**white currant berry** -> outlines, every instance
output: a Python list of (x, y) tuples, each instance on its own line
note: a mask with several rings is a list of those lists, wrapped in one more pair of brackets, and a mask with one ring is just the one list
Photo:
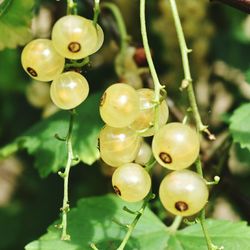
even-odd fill
[(24, 48), (21, 55), (21, 62), (24, 69), (31, 77), (37, 80), (42, 81), (50, 81), (56, 78), (62, 72), (64, 68), (65, 60), (60, 54), (58, 54), (53, 45), (52, 41), (47, 39), (36, 39), (27, 44)]
[(135, 89), (128, 85), (123, 83), (116, 83), (107, 88), (103, 95), (101, 99), (100, 106), (100, 114), (104, 122), (113, 127), (126, 127), (132, 123), (136, 118), (139, 112), (139, 98), (137, 93)]
[(188, 170), (178, 170), (180, 171), (175, 171), (167, 175), (162, 181), (160, 185), (159, 193), (160, 199), (163, 205), (167, 210), (173, 214), (183, 216), (190, 216), (197, 213), (204, 207), (207, 202), (209, 194), (207, 186), (203, 178), (196, 173), (192, 171)]
[(153, 139), (152, 146), (153, 154), (158, 163), (167, 168), (174, 170), (178, 170), (189, 167), (197, 158), (199, 153), (200, 145), (199, 137), (198, 133), (187, 125), (180, 123), (175, 122), (173, 123), (169, 123), (165, 125), (156, 132)]
[(55, 47), (60, 54), (65, 57), (71, 59), (81, 59), (86, 57), (96, 52), (101, 46), (103, 42), (104, 36), (101, 27), (97, 24), (95, 28), (93, 21), (77, 15), (68, 15), (59, 19), (55, 24), (52, 30), (52, 40)]
[[(145, 137), (154, 135), (155, 131), (153, 126), (156, 118), (155, 115), (154, 90), (146, 88), (143, 88), (138, 90), (137, 91), (139, 95), (140, 105), (140, 111), (134, 122), (130, 125), (130, 127), (137, 131), (140, 131), (140, 135)], [(160, 104), (158, 108), (158, 123), (159, 127), (163, 126), (167, 122), (169, 114), (168, 106), (167, 105), (166, 100), (163, 100)]]
[(135, 202), (140, 201), (146, 197), (146, 196), (149, 192), (151, 188), (151, 179), (148, 173), (143, 167), (138, 164), (133, 163), (129, 163), (121, 166), (114, 171), (112, 178), (112, 184), (115, 191), (123, 200), (130, 202)]
[(99, 138), (100, 155), (103, 161), (109, 165), (115, 167), (117, 167), (126, 163), (132, 162), (135, 158), (138, 153), (140, 147), (141, 141), (140, 137), (132, 130), (126, 127), (124, 128), (114, 128), (107, 125), (101, 130)]
[(82, 103), (87, 97), (89, 92), (89, 86), (87, 80), (81, 74), (71, 71), (73, 72), (67, 72), (62, 74), (52, 82), (50, 89), (50, 95), (52, 100), (55, 105), (62, 109), (69, 110), (67, 109), (72, 109), (76, 107)]

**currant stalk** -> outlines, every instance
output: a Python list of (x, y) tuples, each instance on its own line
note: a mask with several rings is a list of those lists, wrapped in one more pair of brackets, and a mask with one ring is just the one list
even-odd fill
[[(210, 139), (214, 139), (212, 134), (208, 131), (207, 126), (203, 125), (199, 112), (194, 92), (192, 81), (189, 64), (188, 55), (192, 50), (188, 49), (186, 43), (182, 27), (175, 0), (169, 0), (177, 34), (181, 53), (185, 78), (183, 82), (182, 87), (187, 88), (188, 97), (193, 114), (196, 124), (197, 129), (201, 132), (204, 131), (209, 135)], [(207, 229), (205, 219), (205, 209), (203, 209), (200, 214), (199, 218), (206, 241), (208, 249), (211, 250), (220, 249), (219, 247), (215, 246), (212, 242)], [(203, 174), (202, 167), (200, 158), (198, 157), (196, 164), (197, 173), (203, 178)]]
[(179, 16), (178, 11), (175, 0), (170, 0), (170, 4), (172, 13), (174, 20), (176, 30), (180, 48), (181, 54), (184, 73), (184, 79), (181, 87), (182, 89), (187, 88), (187, 91), (188, 97), (193, 115), (196, 123), (197, 128), (200, 132), (204, 132), (209, 135), (209, 139), (214, 140), (215, 138), (213, 134), (211, 134), (206, 125), (203, 124), (200, 116), (196, 100), (195, 93), (194, 95), (193, 81), (191, 75), (189, 63), (188, 55), (192, 50), (187, 47), (182, 27)]
[(161, 94), (161, 90), (165, 87), (161, 85), (156, 72), (154, 64), (152, 58), (148, 41), (147, 34), (146, 26), (145, 11), (145, 0), (140, 0), (140, 15), (141, 33), (142, 37), (143, 45), (145, 52), (150, 71), (151, 74), (153, 79), (154, 87), (155, 94), (154, 99), (156, 105), (155, 106), (155, 120), (154, 125), (155, 131), (157, 131), (159, 127), (158, 120), (159, 122), (159, 109), (158, 107), (160, 103)]
[[(72, 134), (74, 122), (75, 112), (75, 110), (73, 109), (68, 112), (70, 112), (70, 116), (68, 130), (67, 134), (65, 138), (61, 138), (58, 136), (55, 137), (60, 140), (65, 141), (67, 148), (67, 162), (65, 167), (64, 172), (60, 172), (58, 173), (64, 180), (64, 184), (63, 203), (61, 208), (62, 214), (62, 221), (60, 226), (62, 229), (61, 236), (61, 240), (70, 240), (70, 235), (68, 234), (67, 227), (67, 213), (68, 213), (70, 209), (69, 200), (68, 187), (70, 170), (73, 162), (74, 161), (74, 157), (72, 145)], [(67, 0), (67, 15), (72, 15), (70, 14), (76, 15), (77, 13), (77, 3), (73, 0)]]
[(127, 52), (129, 38), (124, 21), (121, 13), (118, 7), (113, 3), (102, 3), (101, 6), (102, 9), (106, 9), (110, 11), (112, 14), (114, 18), (117, 25), (118, 30), (120, 37), (120, 51), (118, 56), (119, 60), (116, 63), (116, 72), (119, 76), (119, 72), (123, 72), (124, 68), (124, 61), (126, 54), (126, 50)]
[(64, 180), (64, 191), (63, 204), (61, 209), (62, 213), (62, 221), (61, 226), (62, 230), (61, 239), (64, 240), (70, 240), (70, 236), (67, 232), (67, 213), (69, 212), (70, 208), (69, 203), (68, 186), (70, 169), (74, 160), (74, 157), (72, 145), (72, 136), (73, 126), (74, 122), (75, 110), (71, 110), (70, 113), (70, 118), (69, 123), (68, 132), (65, 139), (65, 142), (67, 146), (67, 161), (66, 166), (64, 172), (59, 172), (59, 174)]
[(77, 15), (77, 0), (67, 0), (67, 15)]
[(93, 24), (96, 26), (100, 12), (100, 0), (95, 0), (94, 7), (93, 11), (94, 10)]
[[(118, 250), (123, 250), (127, 243), (137, 223), (143, 214), (147, 206), (149, 201), (153, 199), (154, 199), (154, 194), (153, 194), (150, 192), (146, 197), (143, 202), (141, 208), (137, 211), (133, 213), (136, 213), (136, 217), (134, 219), (131, 224), (127, 225), (128, 230), (123, 240), (120, 245), (117, 249)], [(124, 209), (125, 211), (127, 210), (125, 209)]]
[(80, 62), (73, 60), (69, 63), (66, 63), (64, 67), (65, 69), (74, 68), (81, 68), (90, 63), (90, 61), (89, 57), (84, 58), (81, 62)]

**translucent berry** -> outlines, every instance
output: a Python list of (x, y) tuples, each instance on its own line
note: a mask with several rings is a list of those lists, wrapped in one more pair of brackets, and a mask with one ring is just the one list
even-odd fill
[(100, 106), (100, 114), (104, 122), (113, 127), (125, 127), (131, 124), (136, 118), (139, 112), (139, 98), (137, 93), (135, 89), (128, 85), (123, 83), (112, 84), (109, 88), (107, 88), (103, 95), (101, 99)]
[(101, 46), (103, 42), (104, 37), (103, 32), (101, 28), (98, 24), (95, 28), (93, 21), (77, 15), (68, 15), (59, 19), (55, 24), (52, 30), (52, 40), (55, 47), (60, 54), (65, 57), (71, 59), (81, 59), (86, 57), (96, 52)]
[(207, 202), (209, 194), (207, 186), (203, 178), (196, 173), (192, 171), (188, 170), (178, 170), (180, 171), (175, 171), (167, 175), (162, 181), (160, 185), (159, 193), (160, 199), (164, 207), (170, 212), (176, 215), (185, 216), (190, 216), (197, 213), (204, 207)]
[(143, 167), (138, 164), (133, 163), (129, 163), (123, 165), (116, 169), (112, 177), (112, 184), (115, 191), (117, 195), (118, 195), (124, 200), (130, 202), (135, 202), (140, 201), (146, 197), (146, 196), (149, 192), (151, 188), (151, 179), (148, 173)]
[(132, 130), (126, 127), (124, 128), (114, 128), (107, 125), (101, 130), (99, 138), (100, 150), (101, 157), (104, 162), (111, 166), (116, 167), (120, 166), (126, 163), (132, 162), (137, 155), (140, 147), (141, 141), (140, 137)]
[(200, 147), (200, 143), (198, 133), (187, 125), (180, 123), (174, 122), (176, 123), (170, 123), (165, 125), (157, 131), (153, 139), (152, 146), (153, 154), (157, 161), (163, 166), (169, 169), (178, 170), (189, 167), (196, 160), (198, 156)]
[(81, 74), (74, 72), (67, 72), (62, 74), (52, 82), (50, 89), (50, 94), (51, 98), (55, 105), (62, 109), (69, 110), (67, 109), (72, 109), (76, 107), (82, 103), (86, 98), (88, 96), (89, 90), (89, 86), (87, 81)]
[(21, 59), (22, 65), (25, 71), (33, 78), (40, 81), (50, 81), (54, 79), (63, 71), (64, 67), (65, 59), (61, 55), (57, 53), (51, 41), (47, 39), (36, 39), (27, 44), (24, 48), (22, 52)]

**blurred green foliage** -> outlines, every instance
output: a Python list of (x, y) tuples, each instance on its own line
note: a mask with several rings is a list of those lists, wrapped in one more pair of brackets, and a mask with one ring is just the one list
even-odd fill
[[(10, 196), (10, 201), (0, 206), (0, 233), (1, 237), (0, 250), (13, 250), (24, 249), (24, 246), (46, 232), (47, 227), (57, 219), (62, 198), (62, 180), (55, 174), (51, 174), (45, 179), (40, 178), (34, 166), (38, 168), (39, 173), (43, 176), (56, 171), (62, 167), (65, 159), (63, 144), (52, 137), (58, 132), (62, 137), (67, 129), (67, 113), (63, 111), (41, 121), (42, 111), (31, 106), (27, 100), (26, 89), (31, 83), (31, 79), (23, 72), (20, 61), (21, 46), (31, 39), (30, 25), (32, 16), (37, 15), (41, 7), (45, 7), (51, 11), (51, 23), (65, 14), (66, 1), (32, 1), (6, 0), (11, 4), (0, 15), (0, 147), (5, 148), (16, 143), (22, 135), (29, 136), (24, 148), (35, 156), (30, 156), (24, 151), (16, 155), (23, 165), (23, 171), (14, 181), (15, 191)], [(233, 98), (232, 104), (226, 111), (222, 111), (224, 117), (230, 117), (229, 121), (234, 140), (241, 128), (246, 132), (237, 142), (247, 141), (248, 149), (243, 149), (238, 145), (235, 152), (239, 162), (249, 163), (249, 155), (250, 127), (248, 122), (249, 104), (240, 107), (236, 110), (240, 104), (250, 101), (239, 89), (237, 81), (233, 78), (227, 79), (228, 72), (223, 75), (216, 75), (212, 69), (215, 62), (219, 60), (231, 67), (229, 73), (236, 69), (249, 80), (250, 25), (247, 26), (247, 15), (232, 8), (212, 3), (199, 6), (205, 13), (215, 32), (209, 39), (205, 37), (205, 44), (210, 43), (204, 56), (196, 57), (201, 50), (195, 42), (202, 37), (202, 32), (197, 35), (191, 36), (192, 30), (186, 27), (189, 46), (197, 45), (198, 49), (192, 52), (191, 67), (196, 79), (200, 77), (205, 77), (208, 84), (204, 91), (212, 94), (208, 97), (209, 103), (205, 108), (200, 104), (204, 120), (209, 123), (211, 129), (219, 134), (224, 131), (228, 132), (229, 128), (222, 120), (218, 125), (208, 118), (215, 105), (217, 91), (214, 87), (217, 81), (221, 81), (226, 91)], [(84, 68), (82, 73), (89, 79), (92, 97), (78, 109), (78, 117), (79, 121), (75, 131), (75, 148), (83, 162), (90, 164), (97, 159), (98, 153), (94, 141), (101, 124), (98, 113), (98, 99), (101, 92), (111, 83), (118, 81), (113, 65), (117, 49), (113, 49), (113, 44), (119, 40), (116, 27), (108, 13), (102, 12), (100, 20), (105, 32), (105, 46), (99, 53), (91, 58), (91, 65)], [(176, 42), (175, 33), (159, 32), (154, 27), (153, 22), (163, 23), (163, 31), (171, 16), (161, 19), (161, 1), (152, 1), (148, 4), (147, 12), (150, 43), (157, 69), (163, 82), (167, 82), (169, 97), (174, 100), (181, 112), (186, 112), (185, 95), (179, 93), (179, 83), (182, 77), (178, 44)], [(72, 208), (81, 197), (105, 194), (111, 190), (110, 179), (102, 174), (99, 164), (95, 164), (90, 167), (81, 163), (72, 169), (70, 181), (70, 199)], [(228, 159), (222, 163), (221, 177), (223, 182), (216, 187), (213, 199), (220, 195), (228, 196), (234, 207), (238, 207), (239, 215), (245, 220), (250, 220), (249, 211), (250, 207), (249, 203), (250, 189), (249, 184), (250, 170), (236, 176), (228, 167)], [(127, 23), (132, 45), (141, 46), (138, 11), (138, 1), (117, 0)], [(240, 232), (246, 235), (241, 249), (248, 249), (245, 242), (249, 242), (249, 233), (244, 224), (238, 224), (234, 229), (229, 222), (224, 230), (222, 224), (218, 224), (219, 229), (228, 231), (230, 238), (230, 230)], [(79, 14), (91, 18), (93, 1), (79, 1)], [(117, 200), (108, 196), (102, 200), (91, 200), (95, 203), (111, 200), (115, 206), (109, 215), (110, 223), (112, 218), (122, 206)], [(194, 13), (185, 13), (184, 4), (185, 0), (179, 0), (179, 8), (184, 10), (182, 22), (195, 17)], [(58, 152), (54, 162), (45, 154), (40, 151), (45, 148), (52, 152)], [(185, 231), (176, 237), (185, 238), (185, 234), (196, 232), (196, 227)], [(165, 213), (162, 209), (153, 202), (152, 207), (157, 207), (156, 212), (160, 214)], [(219, 162), (220, 156), (208, 162), (208, 166), (213, 166), (214, 162)], [(235, 186), (239, 191), (236, 195), (226, 190), (234, 190)], [(159, 176), (155, 176), (155, 190), (159, 182)], [(144, 84), (150, 84), (147, 77), (143, 76)], [(171, 238), (172, 245), (177, 244), (178, 239)], [(185, 244), (191, 244), (189, 237)], [(0, 179), (4, 177), (0, 170)], [(211, 225), (211, 231), (217, 233)], [(162, 216), (166, 221), (170, 218)], [(98, 214), (98, 209), (94, 211), (89, 210)], [(238, 245), (232, 245), (234, 250)], [(204, 169), (209, 173), (211, 169)], [(184, 249), (190, 249), (185, 245)], [(129, 245), (128, 249), (134, 247)]]

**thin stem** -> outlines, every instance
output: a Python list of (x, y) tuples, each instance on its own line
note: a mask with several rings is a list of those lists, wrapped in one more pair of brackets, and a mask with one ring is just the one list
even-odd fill
[(178, 229), (182, 221), (183, 217), (181, 216), (176, 216), (174, 220), (170, 226), (169, 225), (168, 230), (172, 232), (176, 232)]
[(77, 3), (76, 1), (78, 0), (67, 0), (67, 15), (77, 15)]
[(140, 0), (140, 18), (141, 32), (143, 44), (147, 60), (152, 77), (154, 85), (154, 91), (155, 97), (154, 95), (154, 100), (157, 105), (155, 105), (155, 116), (154, 129), (158, 131), (159, 125), (159, 107), (161, 95), (161, 90), (165, 87), (160, 84), (160, 83), (152, 58), (148, 41), (146, 26), (145, 9), (145, 0)]
[(206, 220), (205, 217), (205, 209), (203, 209), (200, 214), (199, 219), (203, 232), (203, 233), (205, 237), (208, 250), (211, 250), (220, 249), (214, 245), (213, 244), (209, 235), (205, 221)]
[(201, 162), (200, 157), (198, 157), (195, 163), (196, 168), (196, 172), (202, 177), (203, 177), (203, 171)]
[(137, 223), (143, 214), (145, 209), (147, 206), (149, 201), (154, 198), (154, 195), (150, 192), (144, 200), (144, 201), (136, 216), (132, 222), (132, 223), (128, 225), (128, 230), (123, 240), (120, 245), (117, 249), (118, 250), (123, 250), (127, 243)]
[[(205, 237), (208, 250), (209, 250), (224, 249), (219, 247), (218, 247), (213, 244), (208, 232), (206, 223), (205, 214), (205, 208), (203, 208), (200, 213), (199, 217), (199, 221), (201, 225), (204, 236)], [(196, 170), (198, 174), (202, 177), (203, 177), (203, 173), (201, 161), (199, 156), (195, 163), (196, 167)]]
[(95, 245), (94, 243), (91, 243), (90, 246), (93, 250), (99, 250)]
[(94, 11), (93, 24), (96, 26), (100, 12), (100, 0), (95, 0)]
[(120, 47), (121, 51), (120, 53), (124, 54), (126, 51), (128, 44), (129, 37), (127, 33), (126, 27), (121, 13), (118, 7), (113, 3), (104, 3), (100, 5), (102, 6), (100, 7), (107, 9), (111, 12), (115, 19), (115, 21), (117, 25), (120, 37)]
[[(180, 47), (183, 65), (184, 73), (184, 77), (185, 77), (183, 86), (187, 87), (188, 95), (188, 97), (193, 114), (196, 124), (197, 129), (200, 131), (204, 131), (211, 135), (209, 131), (207, 130), (207, 126), (204, 126), (201, 120), (201, 119), (196, 101), (192, 81), (190, 70), (188, 57), (188, 53), (192, 51), (187, 48), (187, 47), (185, 39), (178, 12), (175, 0), (169, 0), (174, 21)], [(219, 249), (217, 247), (213, 245), (206, 226), (205, 217), (205, 210), (204, 208), (201, 212), (199, 219), (201, 224), (204, 235), (206, 240), (207, 246), (209, 250), (215, 249)], [(196, 160), (196, 169), (198, 173), (202, 178), (203, 176), (203, 172), (200, 157)]]
[(154, 158), (152, 155), (150, 159), (145, 165), (145, 170), (148, 172), (150, 172), (153, 167), (155, 166), (156, 162), (155, 158)]
[(207, 128), (207, 126), (203, 125), (199, 112), (193, 87), (191, 74), (190, 71), (188, 55), (191, 51), (192, 50), (188, 49), (186, 43), (183, 31), (178, 12), (175, 0), (170, 0), (171, 9), (173, 16), (176, 30), (180, 47), (181, 55), (183, 64), (184, 76), (185, 87), (187, 87), (188, 97), (193, 114), (197, 127), (198, 131), (205, 131)]
[(141, 33), (142, 37), (143, 45), (145, 52), (151, 75), (153, 79), (155, 91), (155, 101), (158, 102), (160, 101), (160, 92), (164, 87), (161, 85), (156, 72), (154, 64), (152, 58), (148, 41), (147, 34), (146, 26), (145, 11), (145, 0), (140, 0), (140, 15)]
[(115, 20), (116, 25), (117, 25), (120, 38), (120, 49), (119, 53), (116, 58), (115, 63), (115, 69), (116, 73), (118, 76), (122, 76), (124, 74), (125, 70), (125, 61), (126, 57), (127, 49), (129, 45), (129, 37), (127, 32), (125, 23), (122, 15), (118, 7), (113, 3), (104, 3), (100, 6), (103, 8), (105, 8), (109, 10), (112, 14)]
[(67, 161), (65, 169), (65, 171), (59, 175), (64, 178), (64, 190), (63, 205), (61, 209), (62, 211), (62, 232), (61, 239), (64, 240), (70, 240), (70, 236), (67, 232), (67, 214), (70, 209), (69, 204), (68, 189), (69, 175), (71, 166), (74, 159), (73, 151), (72, 146), (72, 135), (74, 120), (75, 111), (71, 109), (70, 114), (70, 118), (68, 132), (66, 137), (67, 153)]
[(64, 68), (66, 69), (69, 68), (81, 68), (86, 65), (90, 62), (89, 57), (84, 58), (81, 62), (79, 62), (75, 61), (75, 60), (69, 63), (66, 63)]

